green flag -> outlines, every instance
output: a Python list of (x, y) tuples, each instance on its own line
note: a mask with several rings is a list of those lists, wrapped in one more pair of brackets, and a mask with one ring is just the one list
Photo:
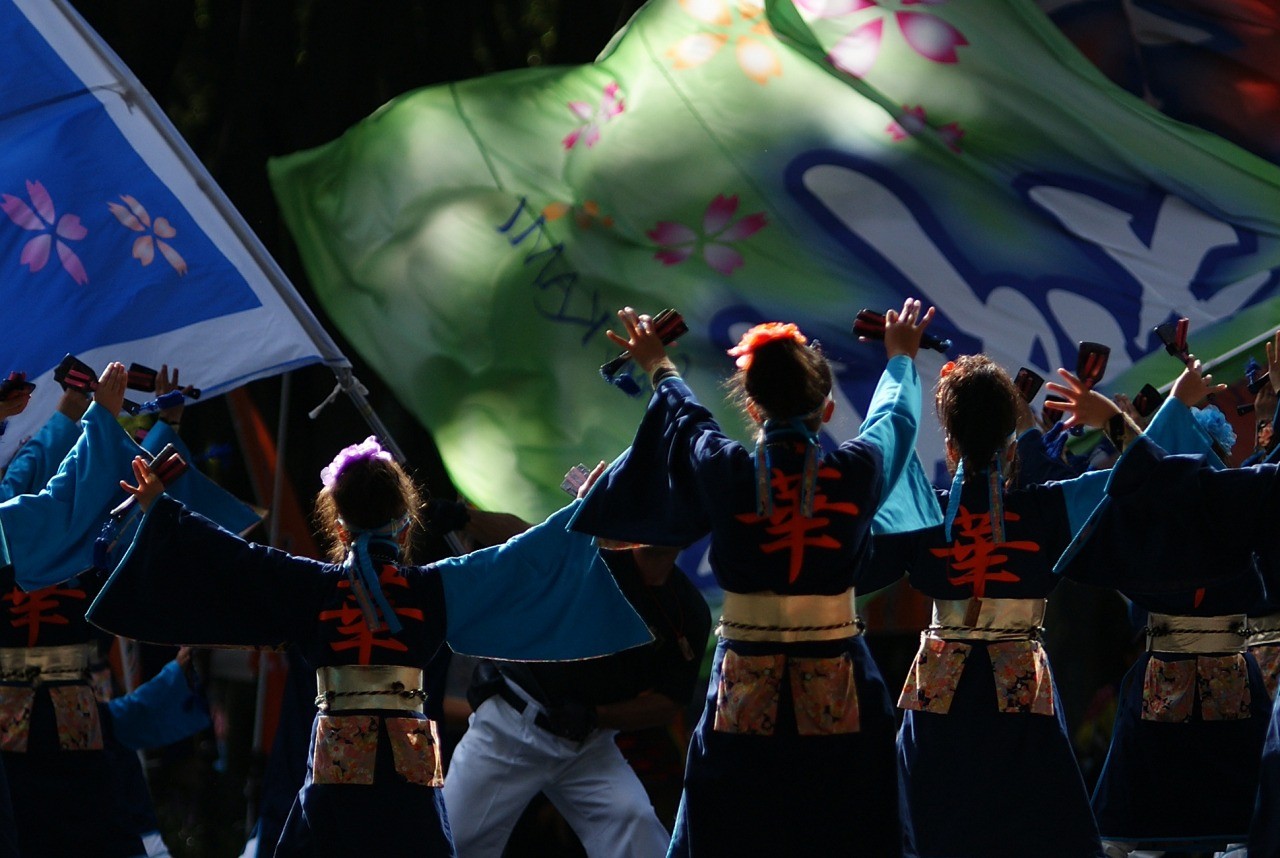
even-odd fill
[[(1160, 346), (1150, 328), (1174, 316), (1190, 318), (1193, 342), (1204, 355), (1276, 325), (1280, 169), (1214, 136), (1174, 122), (1111, 84), (1088, 64), (1031, 2), (932, 3), (855, 0), (655, 0), (644, 7), (591, 66), (513, 72), (415, 92), (398, 98), (327, 146), (272, 161), (272, 182), (320, 301), (337, 326), (433, 434), (458, 489), (480, 505), (538, 518), (565, 500), (556, 486), (570, 464), (613, 458), (629, 441), (645, 403), (602, 381), (596, 369), (617, 352), (602, 335), (619, 306), (679, 309), (691, 328), (673, 353), (690, 382), (731, 432), (747, 435), (717, 387), (734, 366), (725, 352), (750, 323), (793, 320), (834, 359), (839, 407), (830, 438), (853, 435), (884, 355), (849, 334), (861, 306), (884, 310), (915, 294), (940, 307), (935, 333), (955, 340), (954, 353), (985, 350), (1010, 368), (1073, 366), (1077, 340), (1101, 341), (1113, 347), (1108, 382), (1124, 392), (1172, 378), (1179, 366), (1166, 356), (1142, 360)], [(927, 428), (920, 439), (925, 460), (940, 458), (941, 438)], [(919, 361), (927, 378), (946, 357), (930, 354)]]

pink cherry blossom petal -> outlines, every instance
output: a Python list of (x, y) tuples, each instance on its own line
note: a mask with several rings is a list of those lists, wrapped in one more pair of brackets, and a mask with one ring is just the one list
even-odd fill
[(128, 195), (121, 195), (121, 199), (124, 200), (134, 215), (146, 226), (150, 226), (151, 220), (145, 207), (134, 198)]
[(665, 265), (669, 266), (679, 264), (687, 260), (692, 255), (693, 249), (692, 245), (676, 248), (662, 248), (655, 252), (655, 257)]
[(580, 119), (585, 120), (590, 120), (596, 111), (593, 105), (584, 101), (572, 101), (567, 104), (571, 112)]
[(714, 270), (723, 275), (730, 275), (744, 264), (743, 257), (738, 251), (727, 245), (712, 243), (704, 247), (703, 254), (704, 260)]
[(32, 209), (21, 199), (5, 193), (0, 199), (0, 205), (13, 223), (26, 230), (33, 231), (42, 231), (48, 228), (48, 224), (43, 223)]
[(88, 231), (82, 224), (78, 215), (72, 214), (65, 214), (59, 220), (56, 232), (59, 237), (69, 240), (78, 240), (82, 239), (87, 235)]
[(933, 14), (916, 12), (897, 12), (896, 17), (905, 39), (912, 49), (922, 56), (935, 62), (944, 63), (954, 63), (958, 61), (956, 48), (969, 44), (963, 35), (950, 24)]
[(572, 149), (576, 144), (582, 132), (583, 128), (578, 128), (571, 132), (562, 140), (562, 144), (565, 149)]
[(153, 230), (156, 236), (163, 238), (174, 238), (177, 234), (176, 229), (163, 217), (158, 217), (154, 222)]
[(601, 107), (601, 112), (607, 117), (611, 118), (623, 112), (624, 110), (624, 101), (620, 93), (620, 89), (617, 82), (612, 82), (605, 86), (603, 93), (604, 96)]
[(181, 255), (175, 249), (165, 242), (158, 240), (156, 243), (161, 253), (180, 276), (185, 275), (188, 270), (187, 264)]
[(653, 229), (646, 233), (647, 237), (658, 244), (666, 246), (692, 243), (697, 240), (697, 235), (692, 229), (681, 223), (668, 221), (658, 223)]
[(139, 237), (134, 241), (132, 249), (132, 256), (140, 261), (143, 266), (147, 266), (153, 261), (154, 255), (154, 242), (151, 235), (144, 235)]
[(833, 47), (827, 58), (835, 67), (855, 77), (862, 77), (870, 71), (878, 56), (883, 34), (883, 19), (876, 19), (858, 27), (840, 39)]
[(121, 224), (134, 231), (141, 232), (146, 229), (139, 220), (125, 207), (115, 203), (109, 202), (108, 207), (111, 212)]
[(20, 264), (27, 266), (32, 273), (41, 270), (48, 261), (52, 239), (50, 234), (46, 233), (32, 238), (24, 246), (20, 255)]
[(703, 221), (703, 233), (709, 236), (716, 235), (725, 228), (732, 219), (738, 207), (739, 200), (737, 195), (727, 196), (722, 194), (717, 196), (708, 204)]
[(586, 127), (583, 137), (584, 144), (588, 149), (596, 144), (599, 140), (601, 136), (601, 131), (597, 125), (593, 124)]
[(960, 153), (962, 152), (960, 141), (966, 133), (958, 123), (953, 122), (938, 128), (937, 132), (940, 138), (953, 152)]
[(809, 13), (811, 17), (822, 19), (840, 17), (877, 5), (869, 0), (796, 0), (796, 5)]
[(52, 225), (56, 217), (55, 208), (47, 191), (40, 181), (27, 181), (26, 186), (29, 196), (35, 209), (46, 224)]
[(747, 216), (733, 224), (718, 236), (719, 240), (728, 242), (742, 240), (748, 238), (765, 227), (767, 223), (766, 215), (761, 211)]
[(77, 284), (83, 285), (88, 282), (89, 278), (79, 258), (73, 250), (65, 243), (59, 241), (55, 243), (64, 269), (69, 273)]

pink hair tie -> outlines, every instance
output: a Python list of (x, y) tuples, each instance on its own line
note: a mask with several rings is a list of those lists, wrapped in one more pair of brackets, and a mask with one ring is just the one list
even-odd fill
[(791, 340), (802, 346), (809, 342), (794, 323), (769, 322), (756, 325), (747, 331), (736, 346), (728, 350), (727, 354), (736, 358), (736, 366), (744, 371), (750, 368), (754, 352), (765, 344), (778, 340)]
[(320, 473), (322, 484), (327, 488), (332, 488), (342, 471), (351, 463), (357, 460), (379, 460), (389, 462), (394, 462), (393, 456), (382, 448), (376, 436), (369, 436), (362, 442), (348, 446), (339, 451), (329, 466), (322, 469)]

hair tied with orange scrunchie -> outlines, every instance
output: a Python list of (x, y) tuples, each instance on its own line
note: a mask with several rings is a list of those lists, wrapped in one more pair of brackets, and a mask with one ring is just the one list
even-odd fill
[(942, 365), (939, 371), (939, 378), (946, 378), (956, 367), (956, 361), (949, 361)]
[(804, 345), (809, 341), (794, 323), (769, 322), (756, 325), (743, 334), (738, 344), (727, 351), (728, 355), (736, 358), (736, 366), (744, 371), (750, 368), (755, 350), (772, 341), (790, 339), (800, 345)]

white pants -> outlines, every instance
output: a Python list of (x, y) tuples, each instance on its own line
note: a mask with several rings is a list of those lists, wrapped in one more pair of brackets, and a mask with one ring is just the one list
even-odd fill
[(658, 819), (643, 787), (613, 741), (616, 731), (596, 729), (581, 744), (549, 734), (533, 722), (540, 708), (531, 702), (521, 714), (498, 697), (491, 697), (470, 717), (469, 727), (454, 752), (444, 786), (445, 805), (459, 858), (500, 858), (512, 830), (530, 800), (539, 792), (544, 793), (575, 831), (590, 858), (664, 858), (670, 837)]

